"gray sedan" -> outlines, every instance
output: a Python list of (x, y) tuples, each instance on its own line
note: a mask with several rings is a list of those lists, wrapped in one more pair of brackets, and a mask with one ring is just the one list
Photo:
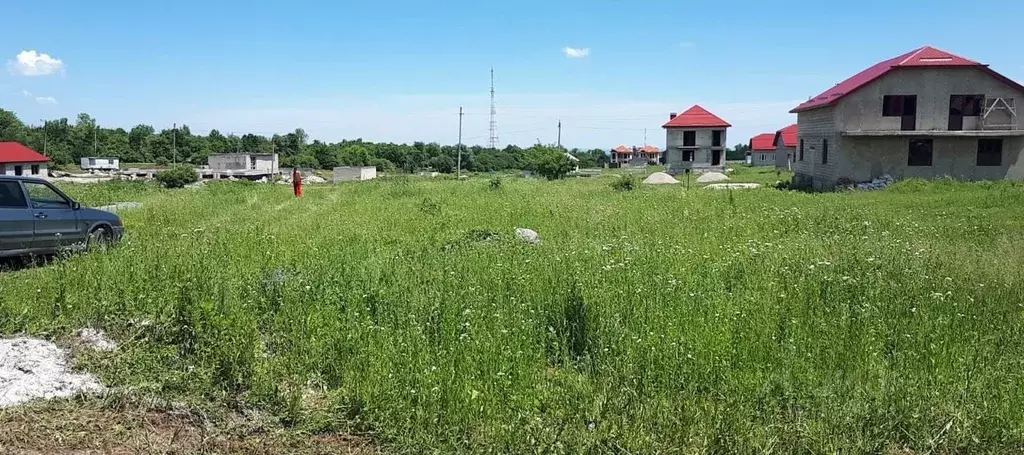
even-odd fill
[(124, 232), (123, 223), (117, 215), (104, 211), (83, 207), (47, 181), (35, 178), (6, 176), (0, 175), (0, 257), (10, 257), (53, 254), (60, 251), (85, 249), (100, 244), (111, 244), (119, 241)]

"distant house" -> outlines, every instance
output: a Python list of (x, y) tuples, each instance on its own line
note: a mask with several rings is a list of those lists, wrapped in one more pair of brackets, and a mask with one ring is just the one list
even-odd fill
[(0, 174), (11, 176), (29, 176), (41, 178), (48, 178), (48, 170), (49, 158), (17, 142), (0, 142)]
[(226, 154), (215, 154), (208, 157), (209, 168), (214, 171), (237, 171), (242, 172), (253, 171), (268, 174), (278, 174), (280, 171), (278, 157), (276, 153), (272, 154), (256, 153), (228, 153)]
[(782, 129), (776, 132), (773, 141), (776, 151), (776, 160), (775, 165), (777, 169), (784, 170), (792, 170), (792, 163), (798, 140), (798, 124), (793, 124)]
[(627, 163), (633, 159), (634, 155), (634, 150), (630, 147), (623, 145), (621, 145), (611, 150), (610, 155), (610, 163), (613, 165), (620, 165), (624, 163)]
[(662, 126), (666, 131), (667, 143), (665, 151), (665, 161), (669, 168), (669, 173), (678, 174), (688, 169), (707, 170), (725, 170), (726, 129), (732, 125), (697, 104), (681, 114), (671, 113), (668, 122)]
[(80, 159), (80, 167), (84, 170), (92, 170), (115, 171), (120, 169), (119, 164), (119, 158), (88, 157), (84, 157)]
[(819, 188), (829, 188), (844, 180), (865, 181), (887, 174), (895, 178), (950, 176), (965, 179), (1024, 179), (1024, 134), (1018, 118), (1019, 101), (1024, 99), (1024, 86), (980, 63), (931, 47), (924, 47), (874, 65), (793, 109), (798, 117), (798, 140), (793, 168), (795, 184)]
[(750, 149), (750, 160), (749, 164), (752, 166), (775, 166), (776, 162), (776, 147), (773, 145), (775, 134), (769, 133), (763, 133), (752, 138), (749, 143)]
[(646, 145), (638, 149), (637, 153), (646, 160), (648, 164), (659, 164), (661, 156), (661, 151), (656, 146)]

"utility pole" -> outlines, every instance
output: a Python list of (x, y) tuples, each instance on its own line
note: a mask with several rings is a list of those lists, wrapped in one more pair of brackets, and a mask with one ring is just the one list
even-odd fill
[(558, 127), (557, 144), (560, 149), (561, 149), (561, 134), (562, 124), (559, 118), (558, 123)]
[(49, 156), (47, 153), (47, 142), (48, 144), (47, 129), (48, 123), (45, 119), (40, 119), (43, 123), (44, 146), (44, 155)]
[(176, 164), (176, 123), (174, 123), (172, 129), (172, 155), (173, 163)]
[(98, 143), (97, 134), (98, 126), (94, 124), (94, 129), (93, 127), (94, 133), (94, 151), (93, 155), (98, 157), (97, 149), (98, 151)]
[(463, 107), (460, 106), (459, 115), (459, 122), (458, 145), (458, 150), (457, 173), (457, 178), (460, 179), (461, 177), (461, 169), (462, 147), (462, 141), (461, 143), (462, 134)]

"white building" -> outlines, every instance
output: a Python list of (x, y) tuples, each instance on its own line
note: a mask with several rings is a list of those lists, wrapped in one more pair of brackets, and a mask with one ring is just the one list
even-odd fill
[(120, 169), (118, 158), (92, 157), (84, 157), (80, 159), (80, 167), (84, 170), (92, 170), (115, 171)]
[(376, 167), (370, 166), (358, 167), (360, 166), (343, 166), (333, 168), (334, 176), (334, 183), (337, 183), (345, 181), (363, 181), (373, 179), (377, 177)]
[(246, 171), (249, 173), (257, 172), (267, 174), (278, 174), (280, 171), (278, 157), (276, 153), (272, 154), (256, 153), (230, 153), (226, 154), (220, 154), (210, 155), (208, 159), (209, 168), (214, 171)]
[(17, 142), (0, 142), (0, 174), (11, 176), (24, 176), (41, 178), (45, 179), (48, 178), (48, 170), (49, 158)]

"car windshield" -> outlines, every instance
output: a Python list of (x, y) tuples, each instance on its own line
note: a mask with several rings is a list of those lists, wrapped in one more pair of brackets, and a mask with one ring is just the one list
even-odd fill
[(49, 186), (45, 184), (36, 182), (24, 182), (27, 189), (34, 208), (70, 208), (70, 202), (64, 197)]

